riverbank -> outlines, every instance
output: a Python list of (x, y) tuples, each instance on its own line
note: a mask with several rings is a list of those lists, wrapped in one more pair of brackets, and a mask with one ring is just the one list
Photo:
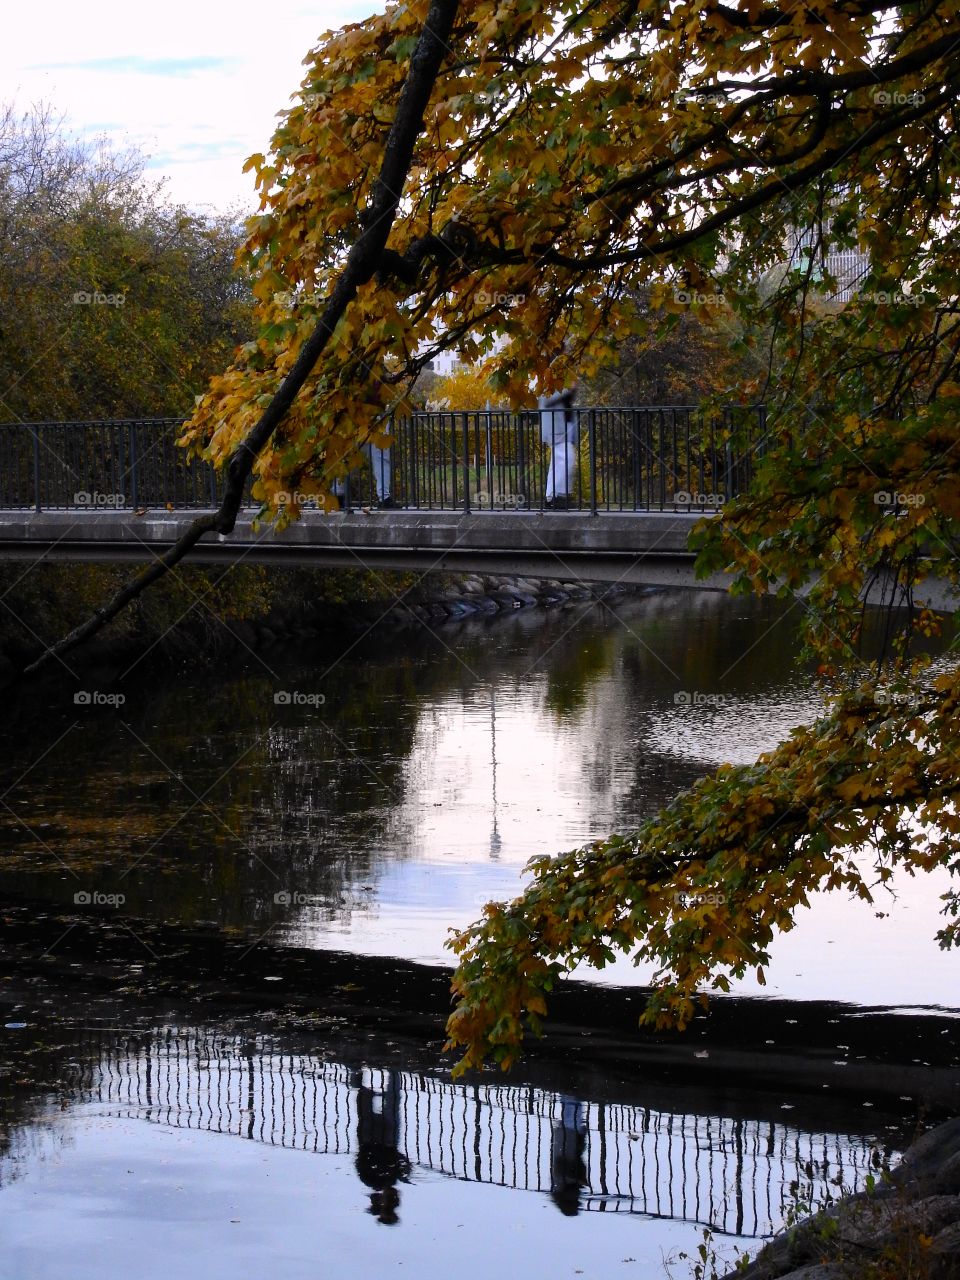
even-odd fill
[(954, 1118), (925, 1133), (909, 1146), (898, 1165), (864, 1192), (847, 1197), (788, 1228), (767, 1245), (749, 1265), (732, 1270), (723, 1280), (955, 1280), (960, 1274), (960, 1118)]
[[(240, 565), (226, 570), (183, 566), (149, 589), (71, 661), (89, 662), (121, 660), (149, 654), (152, 663), (209, 663), (235, 651), (263, 651), (281, 642), (361, 633), (376, 625), (399, 628), (423, 625), (436, 626), (478, 615), (491, 616), (523, 608), (556, 606), (631, 592), (645, 594), (651, 589), (500, 576), (394, 573), (360, 570), (285, 569), (274, 573), (262, 567)], [(26, 571), (16, 565), (0, 566), (0, 684), (12, 682), (20, 669), (38, 655), (43, 644), (53, 643), (85, 620), (131, 578), (129, 566), (39, 565)]]

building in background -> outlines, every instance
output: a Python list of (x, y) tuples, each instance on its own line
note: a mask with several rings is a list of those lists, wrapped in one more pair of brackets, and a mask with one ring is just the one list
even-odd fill
[(445, 350), (437, 355), (428, 366), (429, 370), (439, 376), (446, 376), (457, 371), (465, 365), (455, 350)]
[[(830, 247), (830, 222), (825, 222), (821, 230), (815, 227), (800, 228), (788, 227), (786, 238), (787, 270), (792, 273), (806, 274), (809, 269), (811, 281), (823, 285), (818, 290), (827, 302), (848, 303), (858, 293), (861, 283), (870, 270), (869, 257), (858, 249)], [(823, 284), (829, 277), (836, 281), (836, 286)]]

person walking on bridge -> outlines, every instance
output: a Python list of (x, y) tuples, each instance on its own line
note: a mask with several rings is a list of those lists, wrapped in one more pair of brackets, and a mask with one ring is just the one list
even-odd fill
[[(397, 505), (392, 493), (392, 483), (393, 473), (391, 445), (383, 449), (368, 441), (361, 448), (369, 463), (373, 478), (378, 509), (394, 509)], [(331, 491), (338, 500), (341, 508), (346, 494), (346, 484), (344, 480), (338, 479), (333, 482)]]
[(567, 509), (577, 466), (576, 448), (579, 442), (579, 424), (573, 405), (577, 389), (571, 388), (550, 397), (541, 396), (538, 401), (542, 442), (552, 450), (546, 481), (544, 507), (550, 509)]

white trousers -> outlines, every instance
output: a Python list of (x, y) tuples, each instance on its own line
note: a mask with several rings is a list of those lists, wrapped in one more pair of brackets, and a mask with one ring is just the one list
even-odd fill
[(545, 496), (548, 501), (561, 496), (567, 496), (571, 493), (576, 473), (576, 451), (571, 444), (558, 441), (551, 451), (551, 458), (547, 474)]

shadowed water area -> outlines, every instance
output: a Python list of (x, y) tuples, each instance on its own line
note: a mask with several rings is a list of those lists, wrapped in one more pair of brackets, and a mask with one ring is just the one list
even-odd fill
[(279, 1276), (410, 1274), (683, 1275), (706, 1226), (724, 1251), (749, 1247), (782, 1225), (789, 1208), (862, 1186), (878, 1158), (896, 1157), (923, 1116), (955, 1103), (958, 1042), (956, 959), (934, 944), (945, 879), (906, 880), (871, 906), (834, 895), (802, 913), (795, 931), (776, 942), (766, 989), (742, 982), (681, 1038), (636, 1031), (645, 973), (623, 960), (560, 997), (554, 1027), (517, 1074), (452, 1083), (440, 1046), (447, 1007), (447, 931), (476, 919), (483, 901), (517, 894), (528, 857), (570, 848), (636, 824), (720, 761), (750, 761), (822, 705), (797, 655), (800, 606), (689, 592), (626, 596), (413, 633), (384, 632), (247, 655), (204, 673), (112, 668), (10, 699), (0, 731), (0, 884), (6, 905), (5, 1027), (0, 1033), (0, 1277), (235, 1275), (271, 1264)]

